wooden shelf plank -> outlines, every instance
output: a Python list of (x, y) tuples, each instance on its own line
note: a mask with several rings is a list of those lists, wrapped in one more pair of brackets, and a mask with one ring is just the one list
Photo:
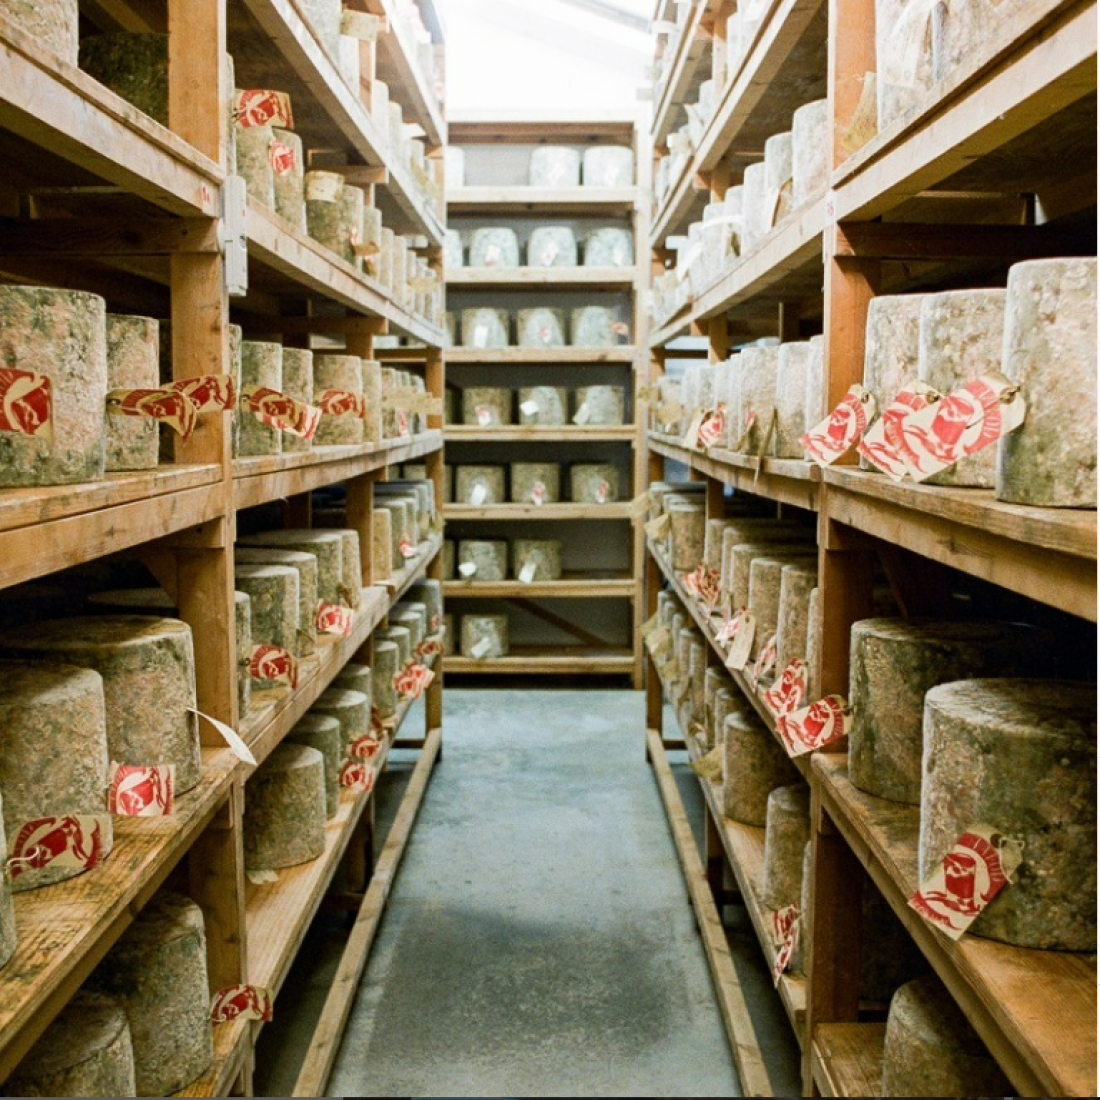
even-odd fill
[(220, 213), (221, 167), (76, 67), (59, 58), (7, 20), (0, 17), (0, 70), (5, 74), (0, 89), (0, 126), (105, 181), (151, 202), (172, 214), (214, 217)]
[(828, 1097), (876, 1097), (881, 1095), (881, 1077), (886, 1025), (881, 1023), (834, 1023), (818, 1025), (812, 1040), (811, 1061), (814, 1079), (822, 1095)]
[(450, 217), (481, 214), (495, 215), (510, 214), (569, 214), (586, 216), (592, 214), (629, 214), (637, 201), (637, 190), (631, 187), (617, 188), (578, 187), (549, 188), (528, 186), (466, 186), (447, 190), (447, 204)]
[(633, 441), (637, 431), (633, 424), (616, 425), (575, 425), (553, 426), (505, 425), (486, 427), (461, 424), (448, 424), (445, 428), (447, 441), (458, 442), (472, 441), (483, 442), (568, 442)]
[(236, 508), (243, 509), (343, 481), (386, 466), (411, 461), (441, 449), (442, 432), (431, 430), (410, 439), (393, 439), (374, 444), (314, 448), (306, 452), (238, 459), (234, 463), (234, 499)]
[(210, 1067), (200, 1078), (173, 1095), (183, 1097), (223, 1097), (232, 1095), (231, 1088), (243, 1069), (252, 1046), (253, 1027), (250, 1021), (238, 1018), (214, 1026), (213, 1035), (214, 1042), (213, 1057)]
[(514, 347), (482, 349), (463, 347), (445, 348), (445, 358), (448, 366), (459, 364), (500, 365), (508, 366), (530, 364), (544, 365), (593, 364), (603, 363), (632, 364), (637, 354), (635, 346), (626, 345), (609, 348), (566, 347), (542, 348), (524, 348)]
[(919, 808), (878, 799), (859, 790), (849, 781), (846, 757), (836, 754), (815, 754), (812, 773), (825, 810), (975, 1028), (1022, 1096), (1092, 1096), (1096, 1085), (1096, 1014), (1097, 972), (1095, 958), (1071, 953), (1023, 949), (966, 934), (956, 943), (933, 929), (906, 903), (918, 886)]
[(655, 107), (651, 131), (653, 145), (660, 145), (672, 130), (676, 108), (685, 102), (689, 90), (696, 86), (699, 67), (704, 57), (709, 55), (712, 35), (703, 28), (703, 18), (708, 12), (720, 6), (721, 0), (697, 0), (683, 27), (673, 63), (662, 86), (654, 92)]
[(444, 657), (444, 670), (446, 674), (474, 673), (488, 675), (545, 674), (591, 675), (632, 674), (634, 666), (634, 656), (629, 648), (515, 646), (507, 657), (481, 660), (457, 655)]
[(1095, 622), (1097, 617), (1096, 563), (1097, 559), (1097, 514), (1093, 511), (1014, 506), (996, 501), (991, 490), (958, 489), (906, 483), (897, 484), (882, 475), (849, 467), (833, 467), (824, 473), (829, 514), (836, 521), (965, 572)]
[(455, 145), (476, 144), (531, 144), (545, 141), (548, 132), (564, 143), (586, 144), (606, 138), (630, 141), (636, 128), (634, 112), (614, 111), (603, 112), (588, 110), (576, 113), (558, 112), (538, 112), (525, 109), (513, 113), (495, 108), (490, 111), (465, 110), (458, 114), (450, 113), (448, 119), (450, 143)]
[(580, 287), (588, 289), (630, 289), (637, 279), (639, 269), (633, 266), (615, 267), (563, 267), (480, 268), (476, 267), (448, 268), (445, 274), (446, 285), (458, 289), (519, 289), (568, 290)]
[(530, 503), (504, 504), (477, 506), (462, 504), (445, 504), (444, 515), (448, 521), (473, 520), (496, 520), (507, 521), (530, 520), (630, 520), (629, 502), (610, 502), (604, 505), (566, 502), (554, 504), (535, 505)]
[(577, 577), (567, 576), (557, 580), (525, 583), (518, 580), (494, 581), (482, 581), (450, 580), (445, 582), (444, 593), (447, 598), (601, 598), (620, 597), (631, 598), (635, 595), (636, 583), (631, 576), (609, 577)]
[(52, 886), (14, 894), (15, 917), (20, 939), (15, 954), (0, 971), (0, 1079), (6, 1077), (148, 901), (227, 797), (239, 762), (229, 749), (203, 748), (202, 778), (195, 788), (178, 796), (174, 815), (157, 818), (114, 817), (114, 848), (105, 862), (94, 870)]

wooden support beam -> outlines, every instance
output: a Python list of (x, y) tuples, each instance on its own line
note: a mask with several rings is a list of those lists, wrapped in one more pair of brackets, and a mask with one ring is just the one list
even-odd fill
[(610, 644), (598, 636), (563, 617), (558, 615), (537, 603), (527, 599), (512, 597), (508, 601), (590, 645), (603, 649), (609, 648)]
[(834, 255), (839, 258), (855, 257), (879, 260), (923, 260), (992, 259), (1014, 261), (1062, 256), (1082, 256), (1096, 254), (1096, 234), (1082, 229), (1043, 226), (955, 225), (951, 224), (848, 222), (835, 225)]
[(205, 218), (128, 218), (125, 222), (111, 218), (47, 218), (43, 219), (3, 219), (0, 223), (0, 254), (3, 258), (26, 256), (92, 256), (97, 257), (163, 255), (176, 252), (215, 253), (220, 250), (217, 221)]

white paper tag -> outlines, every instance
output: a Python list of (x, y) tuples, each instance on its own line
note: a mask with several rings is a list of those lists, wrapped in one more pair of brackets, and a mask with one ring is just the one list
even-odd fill
[(917, 383), (903, 389), (886, 408), (857, 445), (857, 451), (860, 455), (894, 480), (900, 482), (907, 475), (909, 467), (898, 446), (905, 446), (900, 426), (910, 414), (926, 407), (932, 401), (940, 397), (937, 391)]
[(484, 349), (487, 345), (489, 330), (488, 326), (484, 324), (479, 324), (474, 326), (473, 337), (473, 347)]
[(851, 713), (844, 696), (830, 695), (812, 704), (777, 718), (775, 730), (792, 758), (821, 748), (847, 735), (851, 728)]
[(493, 421), (493, 414), (491, 409), (487, 406), (478, 406), (475, 411), (476, 419), (479, 426), (483, 427), (491, 425)]
[(531, 417), (535, 415), (539, 412), (539, 403), (530, 399), (521, 403), (519, 407), (521, 412), (526, 416)]
[(745, 608), (737, 618), (737, 625), (732, 645), (726, 659), (726, 667), (739, 672), (743, 671), (748, 661), (755, 633), (756, 623), (754, 616)]
[(188, 707), (185, 709), (197, 715), (212, 725), (225, 740), (237, 758), (253, 767), (257, 766), (257, 761), (248, 746), (236, 731), (226, 724), (200, 711), (196, 708)]
[(279, 875), (277, 871), (270, 869), (251, 869), (246, 871), (246, 875), (249, 881), (255, 885), (261, 885), (272, 884), (279, 881)]
[(801, 437), (799, 441), (812, 460), (823, 466), (829, 466), (848, 450), (864, 432), (876, 412), (875, 396), (856, 383), (850, 388), (841, 402), (830, 414)]
[(519, 581), (524, 584), (529, 584), (533, 582), (537, 569), (537, 563), (531, 559), (525, 562), (518, 575)]
[(574, 423), (580, 425), (587, 424), (591, 418), (591, 411), (587, 400), (578, 409), (573, 418)]
[(488, 487), (482, 482), (477, 482), (472, 487), (469, 494), (468, 501), (470, 505), (478, 506), (484, 503), (487, 499), (489, 495)]
[(486, 637), (481, 639), (471, 647), (471, 656), (478, 659), (485, 657), (492, 647), (492, 643), (490, 639)]
[(494, 244), (489, 244), (485, 250), (484, 261), (485, 266), (490, 267), (499, 265), (502, 258), (502, 253), (500, 247)]
[(477, 565), (473, 562), (463, 562), (458, 565), (458, 571), (462, 577), (467, 578), (471, 577), (477, 572)]

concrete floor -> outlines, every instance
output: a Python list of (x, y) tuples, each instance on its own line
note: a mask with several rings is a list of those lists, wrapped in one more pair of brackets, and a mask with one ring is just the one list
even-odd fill
[[(740, 1092), (705, 960), (652, 774), (643, 759), (643, 695), (623, 691), (447, 690), (445, 754), (433, 777), (384, 918), (328, 1089), (333, 1096), (735, 1096)], [(256, 1095), (287, 1095), (344, 940), (343, 924), (322, 915), (276, 1005), (276, 1022), (263, 1032)], [(779, 1095), (797, 1095), (797, 1052), (751, 930), (734, 928), (731, 937), (735, 960), (758, 1016)], [(397, 764), (380, 787), (382, 821), (394, 812), (408, 767)], [(698, 784), (681, 768), (681, 789), (698, 825), (702, 819)]]

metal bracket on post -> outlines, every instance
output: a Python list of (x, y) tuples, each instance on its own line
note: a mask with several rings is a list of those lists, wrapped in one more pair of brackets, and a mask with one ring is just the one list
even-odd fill
[(246, 182), (241, 175), (229, 175), (222, 190), (223, 202), (221, 230), (221, 243), (225, 259), (225, 275), (228, 294), (233, 297), (245, 297), (249, 289), (248, 266), (248, 215)]

